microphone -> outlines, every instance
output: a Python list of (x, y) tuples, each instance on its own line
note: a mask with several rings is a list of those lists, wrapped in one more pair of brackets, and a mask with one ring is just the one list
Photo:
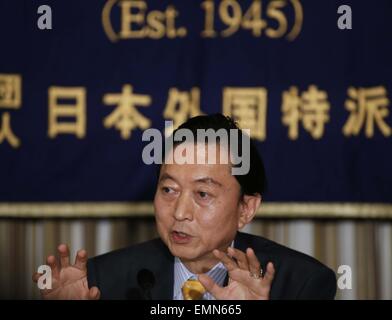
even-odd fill
[(151, 293), (151, 289), (154, 287), (155, 283), (155, 279), (154, 275), (150, 270), (146, 269), (142, 269), (138, 272), (137, 276), (137, 280), (138, 284), (142, 291), (144, 299), (147, 300), (152, 300)]

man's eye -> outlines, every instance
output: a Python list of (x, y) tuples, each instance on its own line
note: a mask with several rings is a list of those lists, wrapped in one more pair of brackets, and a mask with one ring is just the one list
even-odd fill
[(204, 199), (208, 198), (209, 194), (206, 192), (199, 192), (200, 197)]
[(172, 191), (171, 188), (167, 187), (163, 187), (162, 190), (164, 193), (170, 193)]

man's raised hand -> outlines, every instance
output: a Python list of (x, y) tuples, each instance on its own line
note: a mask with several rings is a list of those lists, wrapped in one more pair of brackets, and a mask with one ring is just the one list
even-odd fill
[(251, 248), (248, 248), (245, 253), (237, 249), (229, 247), (227, 253), (214, 249), (213, 254), (224, 264), (228, 271), (229, 279), (229, 284), (225, 287), (221, 287), (215, 283), (213, 279), (205, 274), (199, 275), (199, 280), (203, 285), (207, 291), (211, 293), (217, 300), (265, 300), (269, 299), (270, 291), (275, 272), (274, 265), (270, 262), (268, 263), (266, 272), (262, 274), (261, 266), (254, 252)]
[[(52, 289), (40, 289), (43, 299), (76, 300), (95, 300), (100, 298), (100, 290), (96, 287), (88, 288), (87, 275), (87, 252), (83, 249), (78, 251), (75, 260), (74, 265), (70, 264), (70, 255), (68, 246), (64, 244), (58, 245), (58, 261), (54, 255), (48, 256), (46, 262), (51, 268), (52, 282)], [(38, 283), (38, 280), (42, 274), (36, 272), (33, 276), (33, 281)]]

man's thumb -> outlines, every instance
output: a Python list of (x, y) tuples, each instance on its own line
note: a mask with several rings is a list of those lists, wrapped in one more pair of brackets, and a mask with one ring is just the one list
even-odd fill
[(213, 295), (215, 299), (220, 299), (223, 293), (223, 291), (224, 289), (217, 284), (215, 282), (213, 279), (205, 274), (202, 274), (198, 276), (198, 279), (207, 291)]

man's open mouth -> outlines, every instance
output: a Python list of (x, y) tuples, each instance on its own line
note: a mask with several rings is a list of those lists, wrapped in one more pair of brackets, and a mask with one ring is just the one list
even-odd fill
[(182, 244), (187, 243), (191, 240), (192, 236), (186, 233), (179, 231), (175, 231), (175, 230), (171, 232), (171, 236), (174, 242)]

